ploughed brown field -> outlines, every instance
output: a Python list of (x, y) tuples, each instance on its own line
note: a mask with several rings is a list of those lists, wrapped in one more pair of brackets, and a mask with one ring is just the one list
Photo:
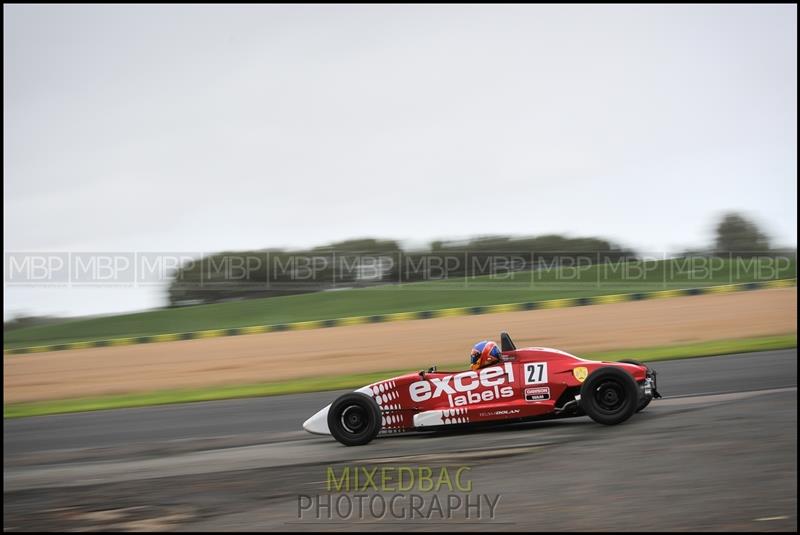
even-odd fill
[(654, 346), (788, 333), (796, 330), (797, 288), (783, 288), (727, 294), (696, 296), (567, 308), (375, 324), (138, 345), (4, 356), (4, 390), (6, 403), (171, 389), (267, 382), (296, 378), (390, 370), (412, 370), (436, 364), (441, 368), (466, 369), (471, 344), (483, 339), (499, 339), (499, 331), (508, 330), (518, 347), (533, 346), (556, 347), (580, 356), (583, 352)]

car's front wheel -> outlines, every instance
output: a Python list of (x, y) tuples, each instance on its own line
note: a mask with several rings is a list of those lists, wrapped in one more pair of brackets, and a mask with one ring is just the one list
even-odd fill
[(615, 425), (625, 421), (633, 415), (637, 408), (639, 399), (637, 386), (632, 376), (619, 368), (607, 367), (602, 367), (591, 373), (581, 386), (580, 396), (581, 394), (580, 405), (585, 413), (597, 422), (606, 425)]
[(346, 446), (354, 446), (367, 444), (377, 435), (381, 428), (381, 411), (374, 399), (362, 393), (352, 392), (341, 396), (334, 401), (329, 410), (327, 418), (328, 427), (333, 437)]

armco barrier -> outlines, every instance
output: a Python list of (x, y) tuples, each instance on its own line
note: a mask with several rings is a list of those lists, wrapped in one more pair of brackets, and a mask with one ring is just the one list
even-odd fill
[(4, 350), (4, 355), (23, 354), (54, 351), (128, 345), (263, 333), (298, 330), (326, 328), (341, 326), (471, 315), (571, 307), (673, 297), (712, 294), (720, 294), (771, 288), (791, 287), (796, 285), (796, 278), (683, 289), (666, 290), (636, 293), (607, 295), (479, 306), (406, 312), (365, 316), (348, 317), (300, 322), (168, 334), (78, 342), (8, 349)]

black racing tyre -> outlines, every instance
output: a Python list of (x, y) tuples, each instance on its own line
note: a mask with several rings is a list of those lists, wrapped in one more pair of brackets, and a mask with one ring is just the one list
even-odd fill
[[(653, 398), (652, 396), (641, 396), (635, 412), (637, 413), (641, 411), (648, 406), (650, 402)], [(639, 361), (632, 359), (622, 359), (617, 362), (626, 363), (644, 367), (650, 369), (646, 365)]]
[(636, 410), (639, 400), (638, 388), (632, 376), (619, 368), (609, 367), (602, 367), (591, 373), (581, 387), (581, 393), (580, 405), (584, 412), (596, 422), (606, 425), (615, 425), (623, 422), (632, 416)]
[(380, 408), (372, 397), (358, 392), (352, 392), (341, 396), (333, 402), (328, 412), (327, 421), (329, 429), (333, 437), (341, 443), (347, 446), (354, 446), (367, 444), (378, 434), (382, 425), (382, 420)]

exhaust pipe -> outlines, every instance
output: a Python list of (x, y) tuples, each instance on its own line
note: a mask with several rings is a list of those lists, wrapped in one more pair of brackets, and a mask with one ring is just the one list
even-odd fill
[(557, 414), (565, 411), (569, 409), (575, 408), (579, 402), (581, 397), (580, 395), (576, 395), (574, 399), (569, 401), (570, 402), (565, 403), (563, 407), (555, 407), (554, 410)]

